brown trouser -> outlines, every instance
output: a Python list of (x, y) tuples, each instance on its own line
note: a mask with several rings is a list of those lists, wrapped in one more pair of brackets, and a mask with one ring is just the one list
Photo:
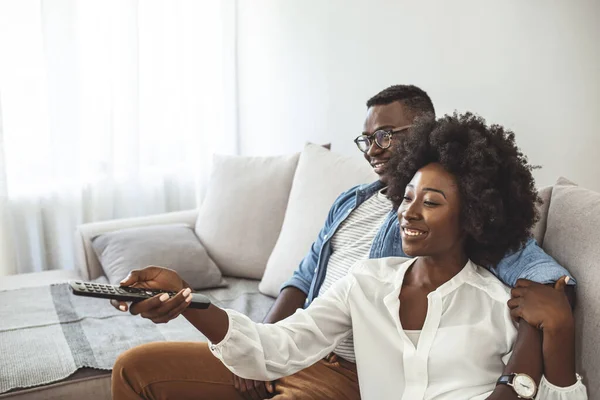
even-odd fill
[[(176, 400), (195, 399), (220, 400), (225, 399), (244, 399), (234, 387), (232, 373), (209, 351), (207, 343), (187, 342), (158, 342), (139, 346), (123, 353), (118, 358), (112, 371), (112, 395), (115, 400), (151, 399), (155, 400), (172, 399)], [(281, 400), (294, 399), (360, 399), (356, 365), (333, 355), (293, 375), (275, 381), (275, 399)]]

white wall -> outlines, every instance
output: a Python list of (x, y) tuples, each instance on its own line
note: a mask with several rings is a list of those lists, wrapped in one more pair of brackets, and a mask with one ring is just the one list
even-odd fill
[(242, 155), (266, 155), (298, 151), (308, 139), (317, 143), (332, 142), (334, 151), (358, 155), (351, 140), (361, 131), (367, 98), (393, 83), (416, 84), (429, 92), (440, 115), (455, 110), (477, 112), (491, 122), (500, 123), (515, 130), (519, 144), (532, 163), (544, 166), (535, 173), (539, 186), (550, 184), (561, 174), (588, 188), (600, 189), (600, 0), (503, 0), (405, 1), (363, 0), (238, 0), (238, 51), (239, 129)]

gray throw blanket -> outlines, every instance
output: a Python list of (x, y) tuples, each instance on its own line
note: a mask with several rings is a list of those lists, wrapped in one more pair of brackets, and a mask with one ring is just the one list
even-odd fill
[[(119, 354), (135, 346), (150, 342), (163, 341), (206, 341), (205, 337), (182, 317), (165, 324), (156, 325), (147, 320), (117, 311), (104, 299), (87, 298), (72, 295), (67, 284), (53, 285), (0, 292), (0, 394), (15, 388), (25, 388), (55, 382), (68, 377), (80, 368), (86, 367), (104, 370), (110, 370)], [(231, 308), (244, 313), (256, 321), (262, 321), (274, 300), (259, 293), (257, 289), (258, 281), (228, 278), (229, 287), (204, 291), (213, 303), (225, 308)]]

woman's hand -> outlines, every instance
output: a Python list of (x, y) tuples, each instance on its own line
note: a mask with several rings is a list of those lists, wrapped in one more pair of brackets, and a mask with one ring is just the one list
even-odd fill
[(511, 311), (511, 315), (516, 321), (520, 318), (524, 320), (531, 325), (545, 332), (555, 332), (558, 330), (571, 329), (574, 325), (574, 319), (568, 299), (565, 293), (565, 287), (569, 280), (568, 276), (562, 276), (553, 287), (522, 279), (518, 280), (516, 286), (512, 289), (511, 294), (512, 298), (507, 303)]
[[(179, 316), (189, 305), (192, 299), (191, 290), (175, 271), (166, 268), (154, 266), (150, 266), (140, 270), (134, 270), (121, 282), (121, 286), (129, 286), (139, 288), (178, 292), (177, 295), (171, 298), (166, 294), (158, 295), (148, 299), (132, 304), (129, 311), (134, 315), (140, 314), (143, 318), (149, 319), (156, 323), (165, 323)], [(111, 300), (111, 304), (122, 311), (127, 311), (127, 304), (124, 302), (119, 302), (115, 300)]]
[(569, 301), (565, 292), (565, 288), (570, 278), (562, 276), (553, 287), (525, 280), (519, 280), (511, 293), (512, 297), (508, 302), (512, 317), (516, 319), (521, 318), (533, 326), (543, 331), (543, 353), (544, 375), (549, 382), (560, 387), (568, 387), (576, 383), (575, 348), (575, 324)]

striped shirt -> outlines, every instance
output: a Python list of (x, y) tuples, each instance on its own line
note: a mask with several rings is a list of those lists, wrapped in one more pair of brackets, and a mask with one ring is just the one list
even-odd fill
[[(369, 254), (373, 240), (391, 209), (391, 201), (383, 194), (384, 188), (368, 199), (353, 211), (350, 215), (339, 227), (331, 239), (332, 253), (328, 263), (326, 276), (319, 292), (319, 297), (334, 283), (339, 279), (347, 275), (349, 269), (358, 261), (368, 259)], [(355, 362), (353, 338), (351, 335), (335, 348), (334, 353), (348, 361)]]

